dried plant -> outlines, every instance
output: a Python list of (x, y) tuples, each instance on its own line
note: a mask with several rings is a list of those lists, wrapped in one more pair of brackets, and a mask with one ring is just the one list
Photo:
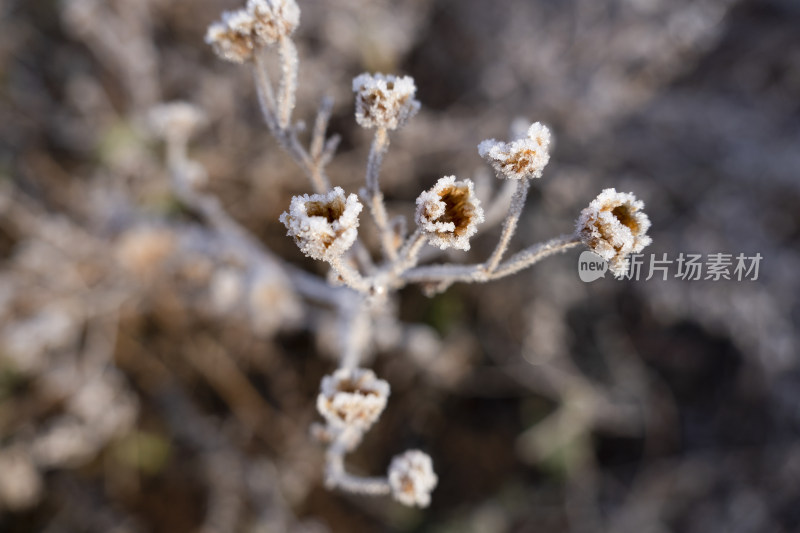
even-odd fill
[[(0, 531), (198, 532), (479, 530), (749, 532), (798, 530), (798, 405), (800, 256), (797, 210), (800, 130), (791, 127), (796, 105), (800, 10), (787, 1), (508, 0), (490, 13), (480, 0), (266, 1), (75, 0), (11, 2), (0, 5), (0, 491)], [(583, 265), (592, 250), (621, 281), (578, 282), (603, 266), (574, 269), (577, 249), (492, 284), (476, 283), (521, 268), (565, 239), (525, 246), (574, 229)], [(743, 275), (741, 256), (764, 258)], [(339, 490), (323, 491), (326, 476)]]
[[(365, 183), (358, 197), (330, 184), (324, 169), (336, 150), (338, 139), (326, 133), (332, 104), (324, 100), (316, 117), (309, 147), (304, 147), (297, 136), (303, 126), (292, 119), (297, 87), (298, 56), (291, 36), (299, 21), (299, 9), (294, 0), (250, 0), (244, 9), (228, 13), (209, 27), (206, 39), (221, 59), (246, 64), (252, 69), (263, 115), (268, 129), (309, 179), (313, 193), (294, 197), (280, 220), (305, 256), (328, 263), (334, 275), (326, 282), (281, 263), (226, 215), (216, 200), (199, 192), (196, 186), (197, 165), (187, 158), (187, 120), (165, 120), (163, 108), (155, 117), (168, 143), (174, 187), (179, 196), (238, 244), (244, 257), (282, 270), (297, 292), (309, 300), (328, 303), (338, 309), (339, 367), (322, 381), (316, 407), (327, 423), (315, 426), (313, 434), (326, 445), (326, 480), (329, 487), (362, 494), (391, 494), (404, 505), (427, 506), (437, 482), (429, 455), (414, 449), (394, 458), (385, 477), (363, 477), (348, 472), (343, 459), (359, 445), (365, 432), (375, 424), (387, 404), (391, 384), (361, 366), (376, 344), (376, 324), (391, 317), (395, 292), (410, 284), (421, 284), (430, 294), (442, 291), (455, 282), (488, 282), (516, 273), (552, 255), (583, 243), (609, 261), (614, 274), (624, 274), (629, 254), (641, 251), (650, 241), (645, 234), (650, 224), (634, 195), (605, 190), (580, 216), (576, 232), (528, 247), (505, 259), (520, 217), (532, 179), (541, 178), (550, 156), (551, 131), (539, 122), (530, 125), (522, 138), (502, 142), (491, 139), (479, 143), (478, 152), (494, 169), (498, 178), (515, 181), (515, 191), (503, 220), (499, 241), (485, 262), (467, 265), (444, 263), (418, 266), (425, 245), (467, 251), (485, 216), (470, 180), (444, 177), (416, 199), (416, 228), (410, 235), (389, 215), (378, 180), (390, 140), (389, 133), (405, 126), (420, 109), (412, 77), (364, 73), (353, 80), (356, 122), (375, 133), (366, 164)], [(358, 233), (362, 206), (366, 205), (380, 237), (380, 261), (373, 261)], [(280, 63), (277, 88), (273, 85), (267, 57), (276, 52)]]

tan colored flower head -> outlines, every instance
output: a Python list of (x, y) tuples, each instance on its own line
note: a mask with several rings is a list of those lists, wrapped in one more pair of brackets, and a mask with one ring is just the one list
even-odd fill
[(431, 499), (430, 494), (438, 483), (438, 479), (432, 468), (432, 459), (426, 454), (418, 450), (410, 450), (393, 458), (388, 471), (389, 482), (394, 498), (405, 505), (412, 506), (427, 507)]
[(342, 255), (356, 241), (359, 222), (358, 217), (363, 207), (354, 193), (347, 196), (339, 186), (324, 194), (293, 196), (289, 212), (284, 212), (279, 219), (288, 229), (287, 235), (292, 236), (303, 253), (315, 259), (325, 260)]
[(210, 25), (205, 36), (205, 40), (219, 57), (230, 62), (241, 63), (251, 60), (257, 49), (274, 43), (281, 38), (290, 36), (299, 24), (300, 10), (295, 0), (248, 0), (246, 8), (230, 12), (224, 12), (221, 20)]
[(261, 45), (268, 45), (274, 43), (280, 38), (290, 36), (299, 25), (300, 9), (295, 0), (248, 0), (247, 9), (253, 18), (253, 33)]
[(652, 240), (646, 233), (650, 226), (649, 218), (642, 210), (645, 204), (630, 193), (618, 193), (614, 188), (605, 190), (582, 211), (576, 225), (576, 233), (584, 244), (609, 262), (610, 269), (617, 278), (622, 276), (628, 271), (628, 256), (633, 253), (640, 253)]
[(213, 50), (221, 59), (236, 63), (241, 63), (251, 60), (256, 49), (253, 35), (255, 23), (253, 16), (246, 10), (241, 9), (230, 12), (224, 12), (221, 20), (210, 25), (206, 33), (205, 42), (212, 46)]
[(540, 178), (544, 168), (549, 160), (550, 133), (547, 127), (537, 122), (530, 126), (525, 137), (508, 143), (503, 142), (492, 139), (482, 141), (478, 146), (479, 154), (491, 164), (499, 177), (518, 180), (532, 178)]
[(428, 235), (430, 244), (445, 249), (451, 247), (463, 250), (470, 250), (469, 240), (477, 231), (477, 225), (484, 221), (484, 214), (479, 201), (474, 192), (472, 182), (468, 179), (457, 181), (454, 176), (440, 178), (433, 188), (420, 194), (416, 201), (416, 220), (418, 227)]
[(348, 427), (366, 431), (379, 417), (386, 405), (390, 390), (389, 384), (385, 381), (377, 378), (371, 370), (365, 369), (348, 369), (342, 368), (335, 371), (332, 375), (324, 377), (321, 384), (321, 390), (317, 400), (317, 408), (320, 413), (327, 421), (331, 427), (338, 428)]
[(415, 99), (416, 89), (413, 78), (409, 76), (399, 77), (391, 75), (376, 74), (372, 75), (365, 73), (354, 78), (352, 87), (355, 94), (356, 118), (358, 124), (365, 128), (374, 128), (378, 127), (394, 130), (404, 125), (406, 121), (417, 113), (421, 104)]

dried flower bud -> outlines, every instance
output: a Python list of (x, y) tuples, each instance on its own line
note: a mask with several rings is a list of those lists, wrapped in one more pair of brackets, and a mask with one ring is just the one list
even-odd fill
[(609, 262), (610, 269), (616, 277), (622, 277), (628, 270), (628, 256), (633, 253), (640, 253), (652, 240), (646, 233), (650, 226), (649, 218), (641, 210), (645, 205), (631, 193), (618, 193), (614, 188), (605, 190), (582, 211), (576, 226), (576, 233), (584, 244)]
[(418, 450), (409, 450), (402, 454), (394, 457), (389, 467), (388, 476), (393, 495), (395, 499), (408, 506), (428, 507), (431, 498), (430, 494), (438, 483), (438, 479), (432, 468), (432, 459), (426, 454)]
[(247, 4), (247, 10), (253, 18), (253, 33), (259, 44), (264, 45), (272, 44), (282, 37), (289, 37), (299, 25), (300, 9), (295, 0), (249, 0)]
[(339, 186), (325, 194), (320, 194), (296, 196), (292, 198), (289, 212), (284, 212), (279, 219), (288, 229), (287, 235), (292, 236), (303, 253), (315, 259), (324, 260), (342, 255), (356, 241), (359, 222), (358, 217), (363, 207), (354, 193), (346, 197), (344, 192)]
[(207, 121), (205, 113), (193, 104), (187, 102), (177, 101), (159, 105), (151, 109), (148, 115), (148, 122), (154, 134), (161, 138), (173, 138), (187, 141), (197, 129), (204, 125)]
[(518, 180), (530, 178), (540, 178), (543, 170), (549, 160), (550, 133), (548, 128), (537, 122), (529, 126), (526, 137), (507, 143), (502, 142), (492, 139), (482, 141), (478, 146), (479, 154), (491, 164), (499, 177)]
[(317, 400), (317, 408), (320, 413), (328, 422), (330, 426), (338, 428), (351, 427), (365, 431), (376, 421), (385, 408), (390, 391), (389, 384), (385, 381), (377, 378), (371, 370), (365, 369), (346, 369), (342, 368), (335, 371), (332, 375), (324, 377), (321, 383), (321, 390)]
[(378, 127), (394, 130), (404, 125), (406, 121), (416, 114), (420, 108), (420, 104), (415, 98), (416, 88), (413, 78), (409, 76), (399, 77), (393, 75), (373, 74), (364, 73), (354, 78), (352, 87), (355, 94), (356, 118), (359, 125), (365, 128), (373, 128)]
[(224, 12), (221, 21), (211, 24), (206, 33), (205, 42), (212, 46), (213, 50), (221, 59), (237, 63), (242, 63), (252, 59), (255, 48), (254, 36), (255, 22), (254, 18), (247, 10), (241, 9), (233, 12)]
[(440, 178), (433, 188), (420, 194), (416, 201), (416, 220), (418, 227), (429, 235), (429, 243), (442, 249), (450, 247), (463, 250), (470, 250), (469, 238), (477, 232), (477, 225), (484, 221), (484, 214), (479, 201), (473, 190), (473, 183), (469, 180), (456, 181), (455, 176)]

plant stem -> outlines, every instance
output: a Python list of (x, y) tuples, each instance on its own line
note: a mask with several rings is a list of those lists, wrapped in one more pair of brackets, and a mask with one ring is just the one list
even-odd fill
[(484, 266), (485, 271), (490, 274), (497, 268), (502, 258), (515, 231), (525, 203), (531, 180), (525, 179), (517, 181), (517, 187), (513, 196), (509, 210), (504, 222), (501, 235), (497, 245), (491, 256), (486, 262)]

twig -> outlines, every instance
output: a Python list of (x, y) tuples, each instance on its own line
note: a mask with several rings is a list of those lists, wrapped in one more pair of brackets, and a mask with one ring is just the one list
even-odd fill
[(365, 180), (366, 184), (364, 194), (371, 213), (380, 234), (381, 244), (384, 255), (388, 260), (393, 261), (397, 260), (397, 248), (394, 242), (394, 233), (391, 228), (379, 183), (379, 175), (384, 156), (389, 146), (389, 138), (387, 129), (380, 127), (376, 129), (375, 134), (368, 157)]
[(297, 85), (298, 56), (296, 47), (290, 37), (282, 36), (278, 42), (278, 50), (281, 62), (281, 74), (280, 87), (278, 95), (278, 123), (281, 129), (285, 131), (290, 125), (292, 112), (295, 106), (295, 101)]
[(491, 274), (496, 269), (502, 258), (515, 231), (525, 203), (530, 184), (528, 179), (517, 180), (517, 186), (511, 201), (510, 208), (503, 224), (503, 228), (500, 238), (496, 247), (492, 254), (485, 264), (485, 268), (486, 272)]
[(469, 265), (438, 264), (425, 266), (411, 269), (400, 276), (408, 282), (434, 283), (439, 282), (484, 282), (499, 279), (515, 273), (536, 263), (545, 258), (578, 245), (580, 241), (572, 235), (565, 235), (546, 242), (534, 245), (516, 254), (506, 262), (501, 264), (491, 273), (487, 272), (483, 264)]

